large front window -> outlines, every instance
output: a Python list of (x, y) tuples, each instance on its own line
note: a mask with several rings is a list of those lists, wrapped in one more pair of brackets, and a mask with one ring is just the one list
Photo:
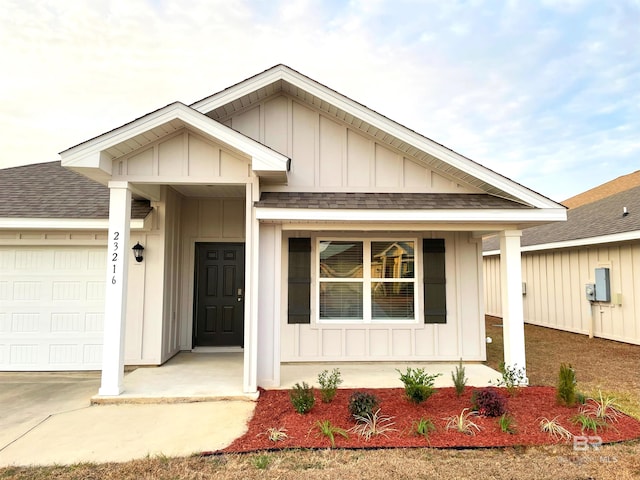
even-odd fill
[(320, 239), (317, 244), (318, 257), (319, 317), (319, 321), (331, 321), (335, 320), (367, 322), (386, 321), (415, 321), (415, 272), (414, 263), (415, 240), (379, 240), (375, 239), (343, 240), (330, 240)]

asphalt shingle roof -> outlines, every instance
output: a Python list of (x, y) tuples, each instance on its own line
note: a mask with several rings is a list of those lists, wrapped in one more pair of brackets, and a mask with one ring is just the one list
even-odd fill
[[(640, 186), (638, 186), (585, 205), (567, 210), (567, 221), (538, 226), (523, 230), (521, 246), (527, 246), (575, 240), (624, 233), (634, 231), (640, 231)], [(499, 241), (497, 237), (484, 239), (483, 246), (484, 251), (499, 250)], [(623, 207), (627, 207), (628, 215), (623, 215)]]
[[(109, 192), (108, 188), (61, 166), (59, 161), (8, 168), (0, 170), (0, 218), (48, 218), (105, 219), (109, 217)], [(143, 219), (152, 210), (148, 201), (132, 200), (131, 218)]]
[(260, 200), (256, 203), (256, 207), (273, 208), (345, 209), (529, 209), (533, 207), (502, 198), (487, 194), (428, 193), (367, 193), (335, 192), (331, 193), (323, 192), (262, 192)]

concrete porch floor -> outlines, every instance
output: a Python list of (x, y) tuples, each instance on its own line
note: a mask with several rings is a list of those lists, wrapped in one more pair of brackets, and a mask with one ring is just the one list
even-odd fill
[[(168, 403), (223, 400), (255, 400), (258, 396), (243, 394), (243, 353), (203, 353), (181, 352), (160, 367), (140, 367), (124, 376), (124, 392), (118, 397), (93, 396), (92, 403)], [(281, 389), (289, 389), (296, 383), (306, 382), (317, 387), (317, 374), (324, 370), (339, 369), (344, 382), (340, 388), (368, 388), (403, 387), (396, 368), (404, 372), (407, 366), (423, 368), (429, 373), (442, 373), (436, 380), (436, 387), (452, 386), (451, 373), (458, 363), (404, 362), (363, 362), (329, 363), (281, 364)], [(481, 363), (464, 363), (467, 379), (467, 385), (479, 387), (486, 386), (500, 377), (499, 373)]]

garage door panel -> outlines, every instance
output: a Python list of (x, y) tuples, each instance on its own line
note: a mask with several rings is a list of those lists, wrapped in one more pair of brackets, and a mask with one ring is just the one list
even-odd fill
[(18, 371), (23, 370), (93, 370), (101, 368), (104, 304), (106, 249), (93, 247), (44, 247), (0, 247), (0, 276), (4, 279), (0, 284), (0, 331), (3, 337), (0, 346), (0, 370)]

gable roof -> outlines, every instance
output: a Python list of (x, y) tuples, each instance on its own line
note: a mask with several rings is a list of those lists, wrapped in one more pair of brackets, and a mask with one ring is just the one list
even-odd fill
[(403, 152), (403, 154), (439, 172), (454, 178), (459, 182), (487, 193), (540, 208), (560, 208), (559, 204), (548, 198), (521, 185), (398, 123), (304, 75), (284, 65), (277, 65), (269, 69), (208, 97), (194, 103), (191, 107), (218, 121), (224, 121), (233, 114), (247, 109), (266, 98), (279, 93), (285, 93), (334, 117), (356, 129), (364, 131), (379, 141)]
[[(567, 222), (542, 225), (523, 230), (521, 241), (523, 251), (527, 251), (604, 243), (627, 240), (640, 239), (640, 186), (638, 186), (587, 204), (567, 210)], [(499, 249), (499, 240), (495, 236), (484, 240), (483, 245), (483, 251), (494, 253)], [(626, 207), (628, 213), (624, 215), (622, 210)]]
[[(109, 188), (62, 167), (60, 161), (43, 163), (0, 169), (0, 218), (97, 219), (109, 219)], [(144, 219), (152, 209), (148, 201), (140, 200), (132, 200), (131, 219)]]
[(640, 185), (640, 170), (632, 173), (622, 176), (586, 191), (572, 197), (560, 203), (569, 208), (574, 208), (603, 199), (609, 196), (613, 195)]
[(251, 157), (253, 170), (260, 175), (285, 177), (289, 168), (290, 158), (218, 122), (179, 102), (175, 102), (108, 132), (70, 148), (60, 153), (63, 166), (79, 171), (93, 179), (105, 184), (111, 176), (112, 160), (149, 144), (163, 136), (187, 127), (199, 132), (208, 137), (212, 137), (232, 150), (240, 152)]

